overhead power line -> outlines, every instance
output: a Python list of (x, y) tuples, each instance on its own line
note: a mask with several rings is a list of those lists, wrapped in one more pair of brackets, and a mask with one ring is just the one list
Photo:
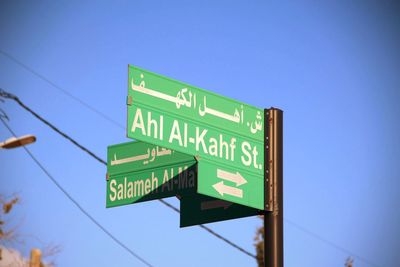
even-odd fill
[[(235, 248), (251, 257), (255, 258), (257, 257), (253, 254), (242, 248), (231, 241), (225, 238), (217, 233), (211, 229), (207, 227), (202, 224), (199, 224), (198, 226), (211, 234), (222, 240), (230, 245)], [(180, 210), (162, 199), (159, 199), (163, 204), (169, 207), (175, 211), (179, 213), (180, 213)]]
[(355, 257), (353, 258), (357, 258), (367, 264), (372, 266), (379, 267), (379, 266), (365, 258), (358, 255), (347, 249), (342, 247), (327, 239), (319, 235), (292, 221), (286, 218), (285, 217), (284, 221), (289, 224), (307, 234), (324, 243), (348, 255)]
[[(67, 198), (93, 223), (99, 228), (114, 241), (120, 246), (137, 259), (147, 266), (154, 267), (150, 263), (140, 256), (127, 246), (110, 232), (92, 216), (72, 197), (58, 182), (47, 170), (31, 152), (26, 146), (22, 146), (27, 153), (32, 159), (46, 175)], [(17, 136), (13, 130), (9, 126), (1, 116), (0, 118), (1, 120), (6, 127), (15, 138)]]
[[(107, 120), (111, 122), (116, 126), (120, 128), (125, 129), (122, 125), (95, 108), (89, 105), (89, 104), (75, 96), (70, 93), (34, 70), (4, 51), (0, 50), (2, 54), (23, 68), (49, 84), (64, 94), (73, 99), (95, 113)], [(372, 266), (379, 266), (362, 257), (358, 256), (352, 252), (338, 245), (303, 227), (285, 218), (284, 217), (284, 221), (300, 230), (329, 245), (345, 253), (348, 253), (353, 255), (360, 260)], [(233, 243), (231, 244), (229, 240), (226, 240), (222, 237), (221, 239), (223, 240), (232, 246), (238, 249), (251, 257), (256, 258), (255, 255), (245, 250)], [(220, 236), (207, 227), (203, 225), (198, 226), (209, 232), (219, 238)], [(177, 212), (180, 210), (161, 199), (160, 200), (163, 204), (171, 208)]]
[[(107, 165), (106, 161), (102, 160), (96, 155), (88, 149), (60, 130), (52, 124), (28, 107), (16, 96), (7, 92), (0, 88), (0, 97), (2, 97), (16, 101), (19, 105), (37, 118), (42, 122), (65, 138), (85, 152), (97, 160), (105, 165)], [(197, 225), (216, 237), (242, 252), (251, 257), (256, 258), (256, 255), (255, 255), (236, 244), (228, 239), (223, 237), (215, 232), (211, 229), (203, 225)], [(159, 201), (176, 212), (180, 213), (179, 209), (178, 209), (172, 205), (161, 199)]]
[[(84, 101), (73, 95), (33, 69), (17, 59), (8, 53), (0, 49), (0, 51), (3, 55), (14, 62), (18, 65), (34, 75), (47, 83), (62, 93), (76, 101), (84, 106), (88, 109), (112, 123), (116, 126), (120, 128), (125, 129), (125, 127), (92, 106)], [(55, 131), (67, 139), (94, 158), (100, 162), (106, 165), (106, 162), (87, 149), (81, 145), (76, 141), (51, 124), (29, 108), (21, 101), (15, 96), (0, 89), (0, 96), (11, 99), (15, 100), (18, 104)], [(256, 259), (256, 255), (255, 255), (244, 249), (227, 239), (218, 234), (209, 228), (203, 225), (198, 226), (242, 252)], [(159, 201), (170, 208), (179, 213), (180, 213), (179, 209), (178, 209), (161, 199)]]
[(125, 127), (114, 120), (108, 116), (104, 113), (95, 108), (86, 102), (80, 99), (61, 87), (55, 83), (39, 73), (33, 69), (17, 59), (8, 53), (0, 49), (0, 53), (18, 65), (23, 68), (37, 77), (50, 85), (57, 90), (71, 98), (93, 112), (102, 117), (116, 126), (120, 128), (125, 129)]
[(52, 124), (50, 123), (39, 115), (28, 107), (14, 95), (4, 91), (4, 90), (0, 88), (0, 96), (16, 101), (19, 105), (30, 113), (53, 130), (71, 142), (82, 150), (87, 153), (101, 163), (102, 163), (106, 165), (107, 163), (99, 157), (72, 138), (60, 130)]
[[(26, 106), (18, 97), (7, 92), (0, 88), (0, 96), (10, 99), (15, 100), (18, 104), (37, 118), (62, 136), (67, 139), (94, 158), (100, 162), (106, 165), (105, 161), (101, 159), (88, 149), (81, 145), (76, 141), (61, 131), (56, 127)], [(327, 239), (285, 218), (284, 221), (302, 231), (327, 244), (334, 248), (343, 252), (349, 254), (370, 265), (378, 267), (379, 266), (368, 260), (363, 257), (359, 256), (347, 249), (342, 247)], [(256, 256), (250, 252), (244, 249), (228, 239), (225, 238), (206, 226), (200, 224), (198, 226), (233, 247), (237, 249), (243, 253), (251, 257), (256, 258)], [(161, 203), (175, 211), (175, 212), (180, 213), (180, 210), (162, 199), (158, 199)]]

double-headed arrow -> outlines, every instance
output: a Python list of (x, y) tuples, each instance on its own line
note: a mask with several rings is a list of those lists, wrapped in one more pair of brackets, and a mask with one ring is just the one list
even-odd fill
[(202, 211), (207, 210), (213, 209), (222, 208), (225, 210), (229, 208), (232, 204), (232, 203), (227, 201), (221, 200), (212, 200), (208, 201), (205, 201), (201, 202), (201, 209)]
[(222, 179), (236, 183), (236, 186), (239, 186), (244, 184), (248, 182), (247, 181), (239, 172), (233, 173), (229, 172), (219, 169), (217, 169), (217, 177)]
[[(226, 171), (219, 169), (217, 169), (217, 177), (231, 182), (235, 183), (237, 187), (246, 183), (247, 183), (247, 180), (238, 172), (234, 173)], [(222, 181), (213, 185), (214, 189), (221, 195), (223, 196), (225, 194), (240, 198), (243, 198), (243, 193), (242, 189), (238, 189), (238, 188), (226, 185), (225, 185), (223, 181)]]

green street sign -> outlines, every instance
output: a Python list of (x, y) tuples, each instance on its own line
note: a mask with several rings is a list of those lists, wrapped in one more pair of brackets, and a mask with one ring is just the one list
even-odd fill
[[(197, 157), (198, 161), (207, 160), (235, 172), (245, 172), (247, 176), (246, 186), (242, 188), (242, 196), (231, 197), (229, 193), (216, 195), (214, 184), (208, 179), (222, 179), (215, 175), (206, 180), (204, 174), (199, 170), (198, 192), (244, 205), (249, 205), (254, 208), (263, 209), (264, 193), (264, 188), (259, 186), (259, 181), (263, 179), (264, 171), (264, 110), (239, 102), (187, 84), (164, 77), (133, 66), (129, 66), (129, 75), (127, 137), (165, 147)], [(256, 188), (259, 192), (252, 197), (253, 193), (244, 188)]]
[(192, 194), (196, 194), (196, 185), (197, 181), (196, 172), (196, 162), (194, 161), (190, 164), (179, 164), (138, 172), (134, 172), (110, 177), (107, 183), (107, 190), (106, 207), (112, 207), (130, 204), (180, 195)]
[(197, 184), (197, 168), (196, 161), (193, 157), (171, 150), (158, 147), (150, 144), (139, 142), (132, 142), (108, 147), (108, 163), (106, 207), (112, 207), (174, 196), (177, 195), (196, 194)]
[(198, 162), (198, 172), (200, 175), (197, 192), (206, 195), (217, 198), (262, 210), (264, 206), (264, 181), (263, 177), (244, 170), (225, 165), (221, 165), (201, 158)]
[(184, 227), (215, 222), (232, 219), (241, 218), (245, 217), (252, 216), (259, 214), (259, 210), (251, 208), (241, 205), (219, 199), (197, 194), (194, 195), (190, 195), (182, 196), (180, 200), (180, 210), (181, 214), (180, 219), (180, 227)]

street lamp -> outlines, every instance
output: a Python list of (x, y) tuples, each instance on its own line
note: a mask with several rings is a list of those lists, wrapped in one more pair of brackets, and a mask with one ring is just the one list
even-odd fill
[(26, 135), (16, 138), (17, 137), (12, 137), (3, 142), (0, 142), (0, 149), (4, 148), (5, 149), (9, 149), (27, 145), (32, 143), (36, 141), (36, 137), (33, 135)]

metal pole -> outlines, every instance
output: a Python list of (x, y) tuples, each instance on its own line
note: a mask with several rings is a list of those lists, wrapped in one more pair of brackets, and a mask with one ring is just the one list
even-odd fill
[(284, 267), (283, 236), (283, 112), (278, 109), (272, 108), (265, 110), (265, 125), (266, 129), (265, 146), (265, 155), (264, 159), (266, 188), (265, 195), (264, 230), (264, 267)]

